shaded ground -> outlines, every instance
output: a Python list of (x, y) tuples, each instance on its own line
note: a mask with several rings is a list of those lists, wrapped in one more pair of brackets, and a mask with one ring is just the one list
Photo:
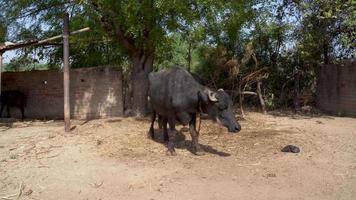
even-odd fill
[[(150, 200), (177, 199), (177, 200), (216, 199), (259, 199), (264, 200), (293, 199), (318, 199), (322, 200), (335, 199), (356, 200), (356, 119), (323, 116), (317, 117), (262, 115), (258, 113), (248, 113), (246, 120), (241, 122), (243, 129), (238, 135), (229, 135), (225, 129), (209, 121), (203, 121), (200, 141), (207, 153), (203, 156), (195, 156), (189, 152), (190, 136), (182, 127), (177, 139), (177, 157), (165, 156), (166, 147), (162, 143), (162, 133), (158, 131), (159, 138), (156, 142), (145, 138), (149, 127), (149, 121), (145, 119), (121, 118), (87, 121), (75, 121), (73, 134), (63, 134), (62, 122), (52, 121), (46, 122), (34, 121), (1, 123), (0, 132), (0, 198), (5, 197), (12, 199), (18, 195), (22, 199), (144, 199)], [(297, 154), (283, 153), (279, 150), (288, 143), (301, 147), (301, 153)]]

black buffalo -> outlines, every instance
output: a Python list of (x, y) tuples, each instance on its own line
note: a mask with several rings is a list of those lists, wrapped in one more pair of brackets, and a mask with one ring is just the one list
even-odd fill
[(26, 105), (26, 99), (27, 99), (25, 94), (19, 91), (15, 90), (9, 90), (7, 91), (2, 91), (1, 94), (0, 98), (1, 102), (0, 116), (1, 118), (3, 110), (6, 106), (7, 110), (7, 117), (11, 117), (10, 114), (10, 107), (16, 107), (20, 109), (21, 111), (22, 116), (22, 120), (23, 120), (25, 116), (24, 113), (24, 109)]
[[(153, 137), (154, 132), (153, 125), (157, 114), (168, 121), (169, 127), (169, 137), (174, 137), (176, 132), (175, 127), (177, 121), (185, 125), (189, 124), (189, 128), (192, 139), (192, 146), (194, 153), (201, 154), (202, 150), (198, 143), (198, 135), (196, 131), (196, 114), (201, 111), (207, 114), (212, 119), (220, 123), (227, 128), (229, 132), (237, 132), (241, 130), (241, 126), (236, 120), (232, 111), (232, 103), (231, 99), (227, 93), (221, 89), (214, 91), (198, 83), (190, 73), (179, 67), (176, 66), (166, 70), (158, 72), (153, 72), (149, 74), (149, 95), (152, 108), (152, 117), (151, 126), (149, 132), (149, 136)], [(168, 150), (171, 154), (175, 154), (173, 139), (170, 139), (168, 143)]]
[[(168, 133), (167, 131), (167, 127), (168, 119), (165, 117), (158, 114), (158, 124), (160, 129), (163, 129), (163, 138), (165, 142), (169, 141)], [(205, 83), (202, 78), (198, 75), (194, 73), (190, 72), (189, 72), (192, 76), (199, 84), (204, 85), (205, 85)], [(152, 128), (152, 131), (150, 135), (148, 136), (152, 139), (154, 139), (154, 135), (153, 128)], [(155, 111), (153, 109), (154, 115), (151, 117), (153, 117), (153, 121), (154, 121), (156, 117), (155, 115)], [(152, 127), (155, 125), (153, 124), (152, 124)]]

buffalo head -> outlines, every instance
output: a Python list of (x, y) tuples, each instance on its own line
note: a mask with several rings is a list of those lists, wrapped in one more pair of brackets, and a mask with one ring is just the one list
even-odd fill
[(222, 89), (217, 90), (219, 91), (214, 92), (208, 89), (204, 89), (206, 90), (199, 92), (199, 97), (201, 102), (202, 102), (201, 106), (204, 113), (207, 113), (209, 117), (221, 124), (227, 128), (229, 132), (231, 132), (235, 133), (240, 131), (241, 130), (241, 126), (240, 125), (237, 121), (233, 113), (232, 108), (232, 102), (231, 97)]

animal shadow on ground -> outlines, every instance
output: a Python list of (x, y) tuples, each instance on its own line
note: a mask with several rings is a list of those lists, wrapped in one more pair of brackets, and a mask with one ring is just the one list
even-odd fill
[[(179, 130), (178, 129), (174, 140), (175, 148), (180, 149), (185, 149), (194, 154), (193, 150), (191, 147), (191, 140), (187, 140), (185, 134), (182, 132), (188, 132), (189, 135), (189, 129), (185, 127), (184, 127)], [(225, 152), (219, 151), (215, 149), (209, 145), (199, 144), (206, 154), (207, 153), (208, 153), (216, 155), (223, 157), (227, 157), (231, 155), (231, 154)], [(152, 140), (156, 142), (164, 145), (167, 146), (167, 141), (166, 143), (163, 139), (163, 130), (158, 129), (154, 129), (155, 136), (156, 137)]]
[(123, 120), (121, 119), (110, 119), (108, 120), (105, 121), (109, 123), (115, 123), (120, 122)]
[(0, 129), (1, 133), (3, 131), (9, 130), (7, 129), (13, 128), (15, 122), (19, 121), (18, 120), (13, 118), (0, 118)]

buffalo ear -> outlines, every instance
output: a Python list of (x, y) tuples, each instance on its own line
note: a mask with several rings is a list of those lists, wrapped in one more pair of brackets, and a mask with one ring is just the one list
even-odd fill
[(209, 89), (205, 89), (204, 91), (200, 91), (198, 92), (199, 98), (202, 101), (207, 104), (207, 103), (212, 102), (217, 102), (218, 100), (216, 96), (217, 94)]
[(218, 100), (216, 97), (216, 93), (209, 90), (208, 93), (209, 100), (213, 102), (217, 102)]

